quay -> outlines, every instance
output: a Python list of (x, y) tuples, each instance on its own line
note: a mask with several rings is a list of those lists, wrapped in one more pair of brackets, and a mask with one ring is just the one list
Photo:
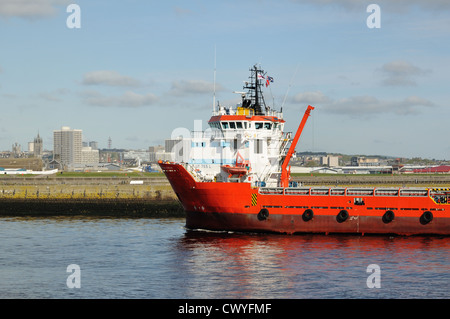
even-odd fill
[[(183, 209), (165, 176), (161, 174), (126, 175), (122, 173), (115, 176), (99, 176), (80, 173), (75, 176), (67, 177), (63, 175), (39, 176), (0, 176), (0, 216), (70, 216), (76, 215), (99, 216), (128, 217), (186, 217)], [(338, 186), (355, 187), (360, 186), (383, 187), (423, 187), (450, 188), (450, 174), (443, 174), (377, 175), (337, 175), (321, 174), (317, 175), (301, 174), (293, 174), (293, 180), (299, 182), (304, 186)]]
[(162, 175), (158, 177), (66, 177), (53, 176), (37, 177), (25, 177), (17, 176), (0, 178), (0, 216), (64, 216), (77, 215), (100, 216), (129, 217), (184, 217), (184, 212), (167, 180)]

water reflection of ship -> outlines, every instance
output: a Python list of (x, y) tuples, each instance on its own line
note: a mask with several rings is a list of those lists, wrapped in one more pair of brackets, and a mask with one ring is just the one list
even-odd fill
[[(307, 234), (288, 236), (273, 234), (253, 234), (222, 232), (188, 231), (178, 240), (176, 249), (183, 257), (179, 265), (183, 271), (191, 278), (190, 282), (203, 282), (203, 286), (192, 285), (191, 296), (214, 298), (285, 298), (290, 295), (299, 298), (320, 298), (361, 297), (360, 290), (365, 294), (369, 294), (366, 284), (367, 274), (366, 269), (369, 264), (376, 263), (382, 267), (384, 287), (389, 284), (391, 288), (383, 290), (382, 298), (399, 298), (404, 286), (403, 281), (417, 274), (417, 285), (425, 285), (422, 292), (404, 291), (405, 296), (421, 296), (427, 298), (427, 293), (433, 288), (426, 285), (426, 275), (440, 276), (448, 274), (448, 259), (446, 255), (450, 246), (450, 239), (446, 237), (410, 237), (331, 235)], [(435, 260), (430, 265), (429, 259)]]

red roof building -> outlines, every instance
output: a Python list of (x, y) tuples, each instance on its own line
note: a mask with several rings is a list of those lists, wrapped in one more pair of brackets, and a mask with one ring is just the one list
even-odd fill
[(420, 169), (415, 169), (414, 168), (413, 173), (450, 173), (450, 166), (448, 165), (440, 165), (440, 166), (424, 168)]

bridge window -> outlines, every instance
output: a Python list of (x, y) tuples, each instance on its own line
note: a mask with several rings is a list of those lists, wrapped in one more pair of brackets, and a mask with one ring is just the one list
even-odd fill
[(264, 123), (264, 128), (270, 130), (272, 126), (272, 123)]
[(222, 125), (223, 129), (228, 129), (229, 127), (229, 126), (228, 122), (222, 122)]
[(261, 122), (256, 122), (255, 124), (255, 128), (258, 129), (262, 129), (263, 127), (263, 123)]

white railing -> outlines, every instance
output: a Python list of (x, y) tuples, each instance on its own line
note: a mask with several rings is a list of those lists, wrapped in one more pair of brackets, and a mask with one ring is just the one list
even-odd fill
[(240, 115), (253, 116), (257, 115), (272, 116), (282, 119), (283, 115), (283, 113), (275, 110), (270, 109), (267, 111), (263, 112), (263, 114), (255, 114), (254, 110), (252, 109), (244, 108), (238, 105), (235, 108), (231, 107), (225, 107), (221, 106), (218, 111), (213, 111), (212, 114), (213, 116), (228, 115)]

